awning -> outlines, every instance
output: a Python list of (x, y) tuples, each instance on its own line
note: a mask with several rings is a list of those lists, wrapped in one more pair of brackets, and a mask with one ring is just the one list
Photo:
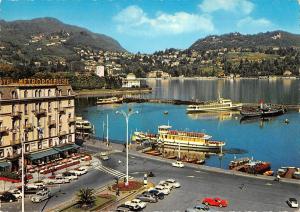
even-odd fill
[(1, 168), (10, 167), (11, 165), (11, 163), (7, 162), (0, 162), (0, 166)]
[(78, 145), (74, 144), (71, 144), (62, 146), (56, 147), (54, 147), (54, 149), (60, 152), (62, 152), (73, 149), (78, 149), (81, 147)]
[(53, 148), (49, 149), (45, 151), (42, 151), (34, 153), (29, 154), (28, 158), (31, 160), (33, 160), (40, 159), (45, 157), (54, 155), (59, 153), (58, 151)]

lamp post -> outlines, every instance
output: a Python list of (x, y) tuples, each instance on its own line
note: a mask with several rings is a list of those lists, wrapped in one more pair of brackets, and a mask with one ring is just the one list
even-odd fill
[(128, 127), (129, 117), (134, 114), (138, 114), (138, 111), (132, 111), (130, 108), (128, 113), (126, 113), (126, 112), (122, 110), (120, 111), (116, 111), (116, 114), (120, 114), (123, 115), (126, 121), (126, 181), (125, 186), (128, 186), (129, 182), (128, 184), (128, 177), (129, 179), (128, 172)]

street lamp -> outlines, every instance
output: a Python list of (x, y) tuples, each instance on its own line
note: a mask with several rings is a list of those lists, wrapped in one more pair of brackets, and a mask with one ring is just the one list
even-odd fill
[(138, 111), (132, 111), (130, 108), (128, 113), (126, 113), (126, 112), (122, 110), (120, 111), (116, 111), (116, 114), (120, 114), (123, 115), (126, 121), (126, 181), (125, 186), (128, 186), (129, 182), (128, 184), (128, 177), (129, 179), (128, 172), (128, 127), (129, 117), (134, 114), (138, 114)]

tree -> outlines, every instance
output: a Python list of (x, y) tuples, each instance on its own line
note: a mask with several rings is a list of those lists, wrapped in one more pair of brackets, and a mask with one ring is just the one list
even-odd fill
[(94, 189), (88, 188), (81, 188), (77, 194), (78, 200), (78, 204), (79, 204), (81, 208), (89, 208), (93, 206), (95, 202), (96, 198), (95, 197)]

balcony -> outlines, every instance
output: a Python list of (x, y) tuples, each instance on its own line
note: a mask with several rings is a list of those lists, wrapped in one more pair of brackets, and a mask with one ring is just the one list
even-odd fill
[(32, 124), (26, 123), (28, 124), (23, 125), (23, 127), (27, 132), (32, 131), (33, 131), (33, 127), (34, 128)]
[(18, 111), (15, 111), (11, 112), (11, 117), (14, 119), (21, 119), (21, 116), (22, 112)]
[(8, 134), (9, 130), (7, 127), (0, 127), (0, 134)]
[(8, 154), (7, 157), (9, 159), (15, 159), (19, 157), (21, 155), (15, 152), (12, 154)]
[(65, 114), (66, 113), (66, 109), (62, 107), (58, 107), (57, 109), (59, 114)]
[(66, 136), (67, 134), (67, 132), (65, 131), (59, 131), (58, 134), (59, 137)]
[(46, 109), (37, 109), (39, 110), (35, 110), (33, 111), (35, 115), (39, 117), (42, 116), (46, 116), (47, 112), (46, 113)]
[(70, 124), (74, 124), (76, 122), (76, 118), (68, 118), (68, 123)]
[(51, 127), (56, 127), (56, 121), (54, 120), (48, 120), (48, 126)]

